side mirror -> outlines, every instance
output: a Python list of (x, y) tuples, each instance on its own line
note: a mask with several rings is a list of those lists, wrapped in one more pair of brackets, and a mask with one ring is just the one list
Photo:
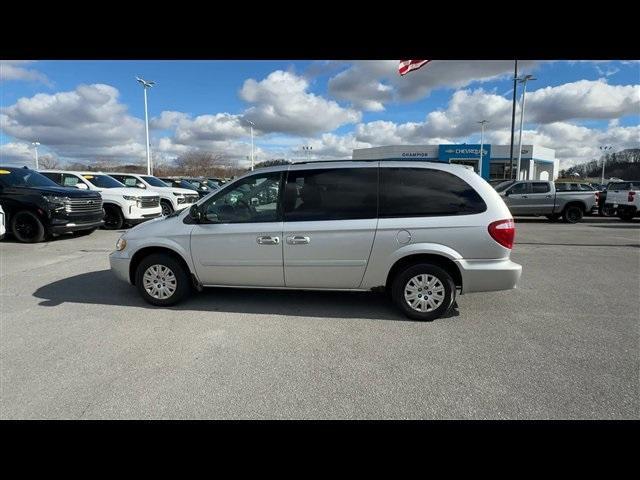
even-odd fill
[(201, 220), (201, 212), (198, 205), (194, 204), (190, 207), (189, 214), (193, 220), (198, 224)]
[(144, 183), (140, 182), (139, 181), (136, 185), (137, 188), (146, 189), (146, 185)]
[(78, 183), (74, 186), (77, 188), (83, 190), (88, 190), (88, 188), (86, 184), (82, 183)]

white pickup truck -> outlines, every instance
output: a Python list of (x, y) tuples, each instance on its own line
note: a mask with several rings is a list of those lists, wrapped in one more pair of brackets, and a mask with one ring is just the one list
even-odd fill
[(198, 201), (200, 197), (197, 191), (167, 186), (165, 182), (155, 176), (132, 173), (111, 173), (110, 171), (109, 175), (125, 185), (132, 188), (146, 189), (147, 191), (157, 193), (159, 196), (163, 215), (169, 215), (175, 211), (179, 211), (190, 206)]
[(128, 188), (105, 173), (51, 170), (41, 170), (40, 173), (63, 187), (72, 187), (100, 192), (103, 200), (103, 207), (105, 212), (104, 223), (104, 228), (112, 230), (120, 229), (127, 225), (135, 225), (162, 215), (158, 194), (144, 191), (134, 188)]
[(554, 221), (562, 217), (566, 223), (575, 223), (581, 220), (585, 213), (590, 213), (596, 204), (598, 196), (598, 192), (594, 190), (569, 190), (557, 189), (553, 181), (507, 181), (500, 184), (495, 187), (514, 216), (546, 216), (549, 220)]
[(607, 192), (605, 208), (614, 209), (618, 217), (625, 221), (630, 221), (635, 217), (640, 215), (640, 181), (625, 181), (621, 182), (616, 182)]

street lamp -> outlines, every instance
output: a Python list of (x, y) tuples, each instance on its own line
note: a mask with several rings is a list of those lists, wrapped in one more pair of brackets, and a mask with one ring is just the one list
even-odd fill
[(312, 146), (308, 146), (304, 145), (306, 146), (302, 146), (302, 150), (306, 153), (305, 154), (308, 162), (310, 159), (311, 152), (312, 150)]
[(483, 120), (476, 122), (480, 124), (481, 124), (481, 132), (480, 153), (479, 163), (478, 167), (479, 173), (482, 177), (482, 173), (483, 151), (483, 140), (485, 124), (489, 121), (484, 119)]
[(532, 75), (528, 74), (518, 79), (518, 82), (523, 84), (523, 90), (521, 104), (521, 113), (519, 133), (519, 143), (517, 165), (516, 176), (516, 180), (520, 179), (521, 160), (522, 148), (522, 141), (523, 123), (525, 104), (525, 99), (527, 83), (528, 81), (537, 80)]
[(252, 121), (244, 119), (250, 125), (251, 139), (251, 171), (255, 170), (254, 169), (254, 146), (253, 133), (253, 129), (255, 125)]
[(136, 77), (137, 81), (142, 84), (144, 92), (144, 99), (145, 119), (146, 141), (147, 168), (147, 175), (152, 175), (151, 157), (150, 153), (149, 132), (148, 112), (147, 107), (147, 89), (153, 87), (156, 83), (152, 81), (147, 81), (140, 77)]
[(30, 144), (34, 146), (35, 156), (35, 165), (37, 171), (39, 169), (38, 156), (38, 152), (37, 147), (41, 144), (38, 142), (33, 142)]
[(603, 154), (602, 172), (601, 179), (601, 189), (604, 184), (605, 165), (606, 161), (606, 152), (607, 150), (611, 150), (613, 147), (609, 145), (605, 145), (599, 147)]

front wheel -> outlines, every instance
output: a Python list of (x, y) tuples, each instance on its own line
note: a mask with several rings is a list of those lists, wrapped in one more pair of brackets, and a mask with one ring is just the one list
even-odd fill
[(44, 225), (36, 215), (29, 211), (21, 211), (12, 216), (11, 223), (11, 230), (14, 236), (19, 242), (26, 243), (35, 243), (42, 242), (46, 236), (46, 231)]
[(109, 205), (104, 207), (105, 212), (104, 221), (104, 228), (107, 230), (117, 230), (123, 228), (124, 224), (124, 218), (122, 212), (120, 208), (116, 206)]
[(167, 216), (174, 212), (174, 210), (170, 202), (169, 201), (163, 200), (161, 203), (162, 214), (163, 216)]
[(619, 213), (618, 215), (620, 219), (627, 222), (631, 222), (633, 219), (635, 215), (634, 216), (634, 212), (627, 212), (623, 213)]
[(149, 255), (141, 261), (136, 270), (136, 286), (144, 300), (153, 305), (160, 306), (168, 306), (173, 305), (184, 299), (191, 291), (190, 278), (188, 272), (184, 268), (181, 263), (172, 256), (160, 253)]
[(456, 290), (455, 284), (450, 274), (440, 267), (429, 264), (418, 264), (409, 267), (397, 275), (393, 281), (391, 294), (394, 302), (406, 316), (414, 320), (431, 321), (442, 316), (448, 312), (454, 303)]
[(565, 209), (562, 216), (565, 223), (575, 224), (581, 220), (583, 216), (583, 211), (581, 207), (575, 205), (571, 205), (566, 208)]

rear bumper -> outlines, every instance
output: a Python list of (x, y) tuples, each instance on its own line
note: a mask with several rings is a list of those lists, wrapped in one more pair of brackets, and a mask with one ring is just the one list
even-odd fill
[(522, 270), (522, 266), (508, 259), (501, 259), (497, 260), (457, 260), (456, 262), (460, 270), (462, 278), (462, 289), (461, 293), (468, 293), (507, 290), (515, 288), (521, 276)]

